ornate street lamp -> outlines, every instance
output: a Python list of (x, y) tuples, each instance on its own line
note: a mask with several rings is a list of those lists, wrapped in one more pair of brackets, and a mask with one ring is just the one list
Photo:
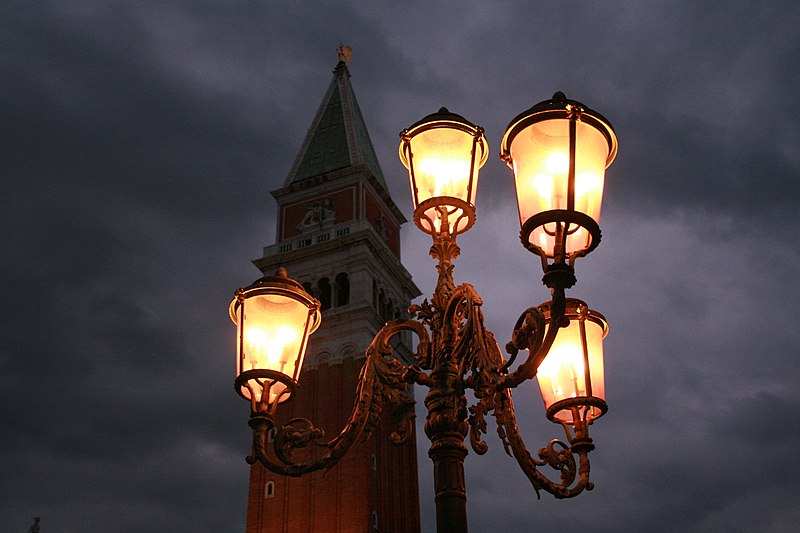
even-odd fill
[(541, 256), (546, 270), (548, 258), (556, 264), (568, 262), (572, 266), (576, 259), (592, 251), (600, 242), (599, 221), (605, 170), (615, 158), (617, 151), (617, 138), (610, 124), (603, 116), (575, 101), (567, 99), (562, 92), (556, 92), (552, 99), (544, 101), (517, 116), (509, 125), (502, 140), (501, 157), (514, 171), (523, 246)]
[[(266, 278), (237, 293), (230, 312), (239, 330), (236, 389), (252, 403), (250, 424), (254, 431), (251, 463), (258, 461), (277, 474), (297, 476), (334, 465), (360, 437), (370, 435), (384, 402), (400, 403), (406, 414), (391, 438), (400, 443), (411, 435), (413, 407), (403, 393), (411, 382), (427, 388), (425, 433), (432, 442), (429, 454), (434, 464), (438, 532), (467, 532), (463, 461), (467, 454), (466, 437), (477, 454), (485, 453), (486, 414), (494, 414), (503, 446), (514, 456), (538, 493), (542, 489), (561, 499), (590, 489), (588, 453), (594, 449), (588, 426), (606, 412), (602, 344), (609, 328), (604, 318), (581, 301), (565, 297), (565, 290), (575, 284), (574, 262), (598, 246), (600, 235), (598, 222), (605, 170), (616, 154), (617, 140), (610, 123), (597, 113), (557, 92), (554, 98), (536, 105), (512, 121), (502, 140), (501, 157), (514, 169), (523, 246), (541, 257), (545, 284), (551, 291), (551, 300), (523, 312), (506, 347), (510, 359), (504, 359), (492, 334), (485, 327), (480, 298), (471, 284), (454, 285), (452, 260), (460, 254), (455, 238), (475, 223), (475, 199), (479, 170), (486, 160), (488, 148), (481, 128), (443, 108), (401, 132), (400, 159), (409, 171), (415, 224), (434, 239), (430, 254), (437, 261), (438, 281), (431, 299), (409, 308), (412, 319), (388, 321), (371, 342), (359, 380), (352, 416), (340, 434), (327, 443), (328, 455), (304, 464), (293, 460), (292, 451), (322, 439), (324, 433), (307, 420), (296, 418), (281, 426), (273, 416), (275, 407), (294, 391), (307, 336), (319, 323), (319, 304), (286, 277)], [(536, 376), (548, 419), (563, 426), (567, 441), (553, 440), (533, 457), (523, 442), (517, 425), (511, 390)], [(293, 310), (282, 314), (263, 307), (263, 316), (273, 329), (270, 339), (288, 339), (274, 330), (290, 314), (298, 337), (283, 341), (286, 356), (248, 356), (265, 343), (248, 339), (252, 297), (281, 296)], [(419, 338), (415, 364), (407, 365), (394, 357), (389, 339), (402, 330), (412, 331)], [(539, 471), (545, 465), (559, 472), (559, 481), (553, 481)], [(467, 409), (466, 389), (471, 389), (476, 402)], [(527, 350), (525, 361), (516, 363), (518, 353)], [(283, 367), (269, 366), (279, 359)]]
[[(537, 379), (545, 406), (547, 419), (576, 426), (590, 422), (604, 414), (607, 409), (605, 399), (602, 342), (608, 331), (608, 326), (603, 316), (591, 310), (580, 300), (567, 298), (565, 316), (570, 323), (561, 329), (549, 351), (537, 370)], [(550, 327), (550, 306), (543, 304), (544, 319), (549, 323), (545, 329)]]
[(438, 112), (425, 117), (401, 133), (400, 159), (409, 171), (414, 211), (414, 222), (421, 230), (434, 236), (442, 234), (456, 235), (469, 229), (476, 222), (474, 205), (479, 171), (488, 158), (488, 146), (484, 138), (482, 128), (473, 124), (459, 115), (450, 112), (443, 106)]
[(231, 319), (237, 326), (236, 390), (243, 397), (251, 401), (252, 413), (273, 413), (276, 406), (290, 398), (296, 388), (306, 349), (308, 336), (317, 329), (321, 322), (320, 303), (308, 294), (298, 282), (288, 278), (286, 270), (281, 268), (275, 276), (263, 277), (247, 287), (237, 290), (229, 310)]

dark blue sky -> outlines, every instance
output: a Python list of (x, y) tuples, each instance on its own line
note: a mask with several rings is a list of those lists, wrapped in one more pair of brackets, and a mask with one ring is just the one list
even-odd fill
[[(153, 2), (139, 1), (5, 2), (0, 9), (0, 147), (3, 190), (0, 199), (3, 314), (0, 327), (0, 523), (5, 531), (23, 531), (40, 514), (43, 532), (243, 531), (250, 442), (247, 405), (233, 392), (233, 329), (226, 312), (233, 290), (259, 276), (250, 261), (274, 241), (275, 204), (267, 192), (281, 186), (328, 84), (340, 41), (353, 47), (352, 81), (392, 195), (410, 218), (407, 176), (397, 157), (398, 131), (443, 105), (485, 127), (492, 154), (480, 177), (477, 224), (462, 240), (455, 280), (472, 282), (483, 296), (488, 326), (504, 345), (521, 310), (547, 299), (538, 264), (519, 244), (512, 175), (495, 155), (508, 120), (559, 90), (608, 116), (620, 139), (619, 156), (607, 174), (600, 247), (577, 265), (578, 285), (571, 293), (607, 316), (612, 330), (605, 344), (608, 414), (593, 425), (593, 491), (570, 501), (537, 500), (527, 480), (491, 432), (488, 455), (467, 457), (468, 515), (472, 531), (652, 532), (789, 531), (799, 524), (800, 366), (797, 362), (800, 235), (800, 70), (800, 9), (795, 2), (439, 2), (435, 3)], [(431, 293), (436, 278), (427, 237), (409, 224), (403, 231), (403, 261), (424, 293)], [(545, 420), (538, 393), (529, 385), (515, 395), (530, 448), (536, 450), (561, 431)], [(419, 443), (424, 532), (433, 532), (432, 475), (424, 440)]]

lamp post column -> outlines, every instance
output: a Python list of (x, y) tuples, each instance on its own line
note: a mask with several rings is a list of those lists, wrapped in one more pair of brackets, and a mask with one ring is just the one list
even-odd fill
[[(464, 470), (464, 460), (468, 452), (464, 442), (468, 429), (466, 401), (458, 364), (453, 353), (453, 327), (445, 317), (454, 289), (452, 260), (458, 257), (460, 250), (453, 237), (445, 231), (435, 236), (430, 255), (437, 260), (438, 280), (432, 299), (436, 311), (431, 317), (432, 321), (431, 328), (434, 334), (433, 354), (429, 390), (425, 403), (428, 413), (424, 431), (431, 441), (429, 456), (434, 464), (434, 476), (437, 529), (439, 533), (467, 533), (466, 494)], [(447, 227), (447, 210), (440, 210), (443, 227)]]
[(468, 429), (466, 418), (466, 398), (456, 387), (459, 382), (457, 365), (451, 361), (442, 361), (431, 373), (432, 386), (425, 400), (428, 413), (425, 430), (432, 443), (429, 454), (434, 464), (434, 476), (437, 529), (438, 533), (467, 533), (466, 494), (464, 471), (464, 459), (468, 453), (464, 442)]

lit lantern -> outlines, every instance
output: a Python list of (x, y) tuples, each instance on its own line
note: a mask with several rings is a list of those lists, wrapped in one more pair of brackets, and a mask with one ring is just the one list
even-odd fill
[(414, 222), (421, 230), (432, 235), (446, 234), (455, 235), (469, 229), (475, 222), (475, 209), (474, 205), (480, 168), (484, 165), (488, 156), (488, 145), (484, 137), (482, 128), (473, 124), (460, 115), (450, 113), (444, 106), (436, 113), (429, 115), (402, 132), (399, 149), (400, 159), (409, 172), (414, 210)]
[[(607, 410), (604, 387), (603, 350), (602, 342), (608, 331), (608, 325), (602, 315), (589, 309), (584, 302), (567, 297), (565, 316), (569, 321), (568, 325), (559, 329), (553, 344), (537, 370), (537, 379), (545, 406), (547, 416), (550, 420), (574, 424), (576, 415), (587, 422), (599, 417)], [(545, 314), (549, 329), (551, 315), (549, 304), (545, 304)]]
[(611, 125), (603, 116), (575, 101), (566, 99), (563, 93), (557, 92), (552, 99), (537, 104), (511, 121), (502, 139), (501, 156), (514, 171), (522, 241), (526, 248), (542, 257), (543, 261), (553, 259), (555, 263), (570, 263), (594, 249), (600, 241), (599, 222), (605, 170), (615, 158), (617, 151), (617, 137)]
[(306, 292), (298, 282), (287, 277), (285, 269), (280, 268), (276, 276), (265, 276), (248, 287), (237, 290), (230, 306), (230, 317), (237, 326), (236, 390), (245, 398), (251, 400), (254, 411), (268, 408), (289, 399), (296, 386), (306, 349), (308, 337), (321, 323), (320, 303)]

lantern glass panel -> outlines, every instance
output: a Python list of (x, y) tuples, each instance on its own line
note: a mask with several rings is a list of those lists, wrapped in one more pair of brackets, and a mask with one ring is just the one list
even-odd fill
[[(445, 126), (435, 127), (413, 134), (406, 151), (410, 148), (411, 157), (406, 153), (402, 154), (402, 161), (409, 170), (415, 210), (420, 204), (432, 198), (446, 197), (457, 198), (473, 207), (476, 193), (480, 166), (485, 162), (485, 143), (481, 137), (476, 146), (480, 153), (476, 154), (473, 165), (473, 146), (475, 142), (475, 136), (465, 130)], [(468, 223), (468, 218), (464, 217), (460, 208), (448, 204), (449, 233), (457, 233), (465, 229)], [(436, 234), (441, 230), (441, 220), (433, 206), (425, 211), (424, 217), (432, 220)], [(425, 226), (429, 226), (430, 222), (424, 221)], [(413, 164), (413, 175), (409, 166)]]
[[(267, 369), (282, 373), (296, 382), (302, 365), (306, 344), (308, 322), (312, 317), (306, 304), (293, 298), (280, 294), (260, 294), (248, 297), (237, 309), (237, 320), (240, 333), (237, 337), (238, 353), (237, 375), (249, 370), (258, 369)], [(269, 389), (270, 403), (277, 398), (281, 401), (289, 398), (283, 393), (287, 387), (278, 381)], [(264, 387), (255, 380), (249, 381), (260, 402)], [(245, 387), (241, 391), (250, 400), (250, 391)]]
[[(530, 125), (514, 137), (510, 150), (513, 163), (520, 220), (521, 225), (534, 214), (546, 211), (568, 209), (568, 180), (570, 157), (569, 118), (541, 120)], [(574, 210), (584, 213), (599, 222), (606, 164), (609, 154), (609, 143), (603, 133), (591, 125), (578, 121), (576, 125), (575, 193)], [(548, 256), (554, 256), (554, 241), (555, 223), (550, 223), (535, 229), (530, 236), (530, 242), (543, 249)], [(567, 237), (567, 254), (588, 247), (590, 237), (586, 229), (578, 228)]]
[[(572, 318), (568, 327), (560, 329), (550, 351), (537, 370), (537, 379), (546, 409), (564, 399), (593, 396), (605, 400), (604, 383), (603, 354), (602, 342), (607, 331), (602, 324), (589, 319), (585, 320), (586, 348), (585, 352), (581, 332), (581, 319)], [(572, 423), (572, 414), (570, 410), (566, 409), (555, 413), (555, 419)], [(588, 420), (601, 416), (602, 412), (597, 407), (589, 407)], [(587, 361), (589, 366), (589, 379), (587, 384)]]

